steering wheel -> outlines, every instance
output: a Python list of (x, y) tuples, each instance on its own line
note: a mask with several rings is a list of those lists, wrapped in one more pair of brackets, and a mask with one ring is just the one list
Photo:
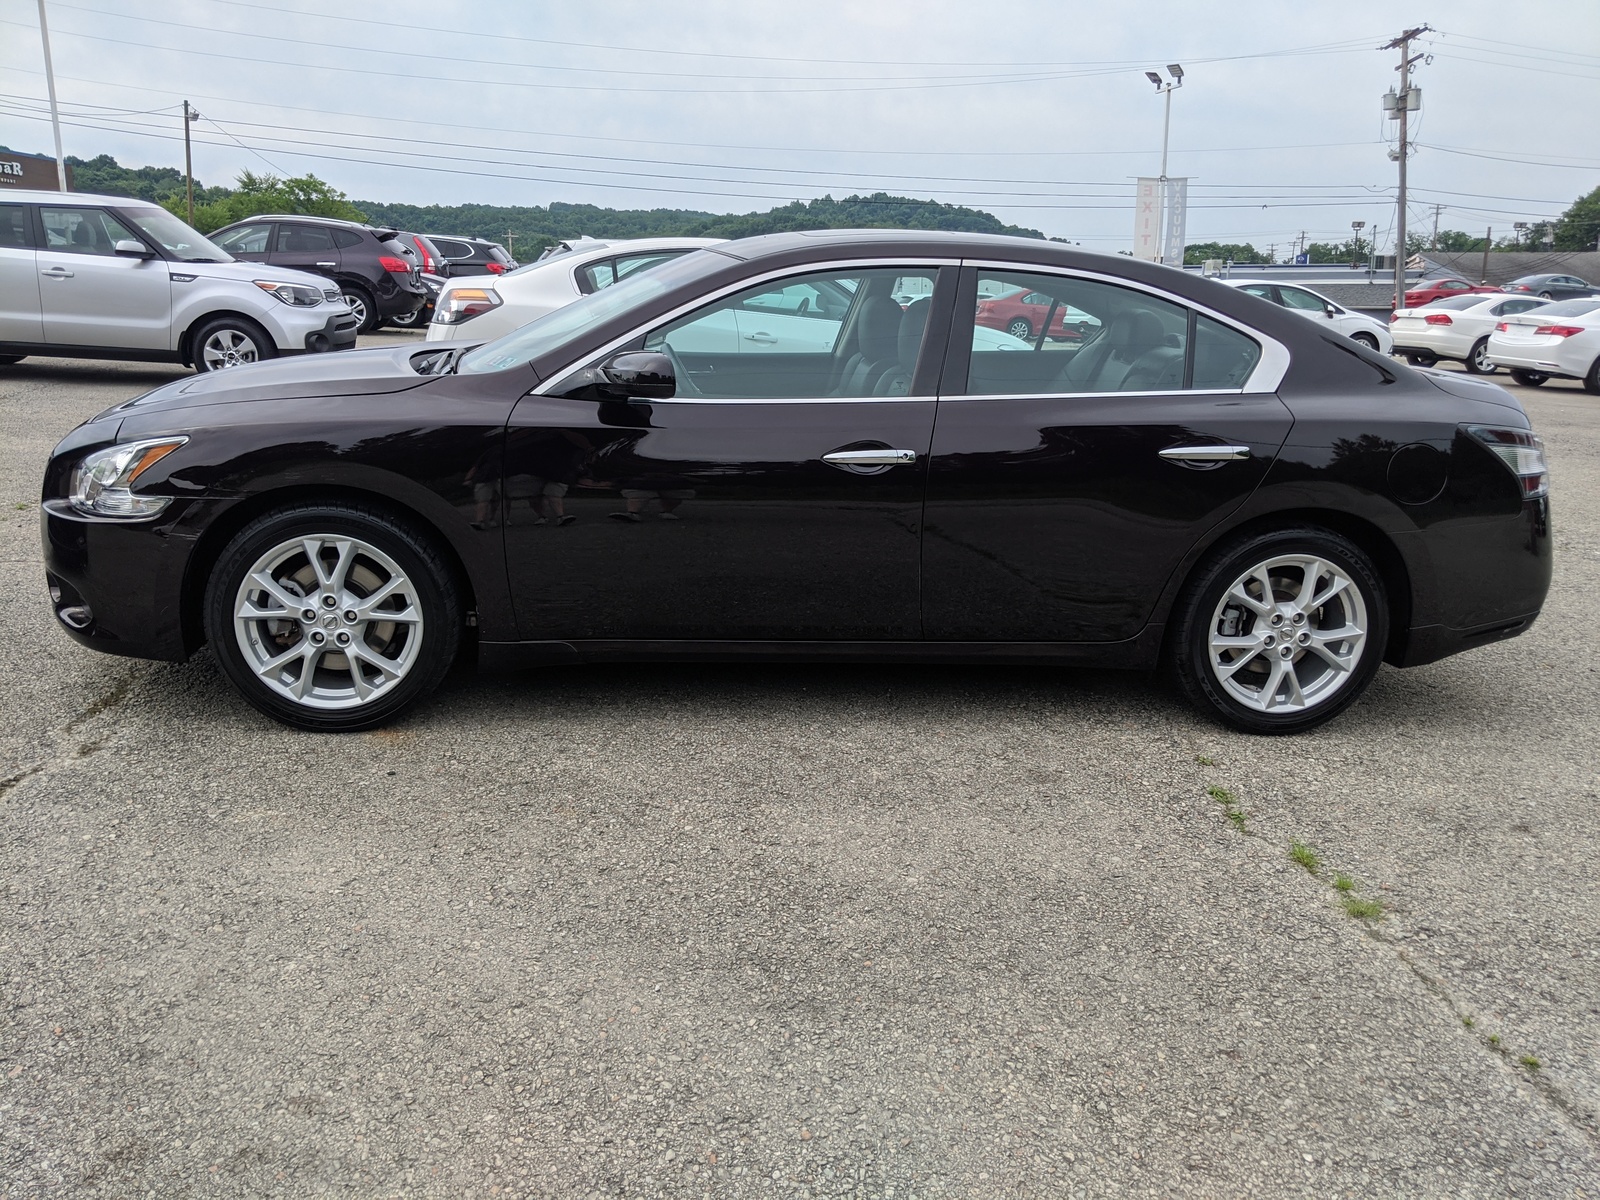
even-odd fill
[(673, 368), (677, 394), (695, 397), (702, 397), (706, 394), (697, 387), (681, 360), (668, 342), (664, 341), (655, 349), (667, 357)]

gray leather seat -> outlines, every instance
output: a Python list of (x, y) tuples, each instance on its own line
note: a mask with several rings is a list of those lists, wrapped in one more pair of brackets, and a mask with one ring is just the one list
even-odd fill
[(862, 397), (875, 395), (874, 389), (885, 372), (897, 366), (900, 328), (903, 314), (899, 306), (887, 297), (870, 297), (863, 302), (856, 324), (858, 349), (847, 361), (833, 395), (841, 397)]
[(873, 396), (904, 396), (910, 394), (910, 389), (931, 307), (931, 297), (923, 297), (910, 304), (901, 316), (897, 341), (896, 364), (881, 375), (874, 388)]
[[(1158, 387), (1160, 378), (1170, 372), (1170, 358), (1175, 354), (1181, 378), (1183, 351), (1165, 345), (1165, 329), (1155, 314), (1146, 309), (1131, 309), (1113, 319), (1101, 337), (1075, 354), (1057, 380), (1062, 391), (1103, 392)], [(1158, 351), (1170, 351), (1170, 354), (1153, 354)], [(1152, 354), (1147, 364), (1140, 362)]]

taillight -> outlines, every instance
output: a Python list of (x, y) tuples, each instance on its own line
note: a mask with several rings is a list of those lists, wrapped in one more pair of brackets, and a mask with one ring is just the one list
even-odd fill
[(506, 267), (502, 264), (494, 261), (488, 261), (485, 265), (489, 274), (502, 274), (506, 271)]
[(1585, 332), (1584, 327), (1564, 325), (1546, 325), (1536, 327), (1534, 331), (1535, 335), (1551, 335), (1565, 338)]
[(436, 302), (432, 322), (444, 325), (459, 324), (489, 311), (503, 303), (495, 290), (487, 288), (458, 288), (446, 291)]
[(434, 262), (431, 256), (420, 239), (413, 237), (413, 241), (421, 255), (422, 261), (422, 271), (429, 273), (435, 273)]
[(1425, 322), (1430, 325), (1449, 326), (1454, 324), (1452, 318), (1448, 313), (1442, 312), (1434, 312), (1425, 315)]
[(378, 261), (383, 270), (387, 272), (404, 275), (410, 274), (412, 269), (411, 265), (401, 258), (387, 255), (381, 255)]
[(1509, 323), (1504, 321), (1503, 321), (1496, 324), (1495, 329), (1498, 332), (1507, 332), (1509, 328)]
[(1505, 463), (1518, 479), (1525, 499), (1547, 496), (1549, 488), (1548, 470), (1542, 440), (1530, 430), (1506, 429), (1467, 425), (1466, 430)]

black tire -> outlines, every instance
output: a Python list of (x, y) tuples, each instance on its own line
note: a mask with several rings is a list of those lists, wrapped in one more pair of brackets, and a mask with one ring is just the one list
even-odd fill
[(7, 366), (12, 365), (23, 360), (27, 356), (21, 355), (0, 355), (0, 365)]
[[(285, 724), (318, 732), (350, 732), (387, 724), (438, 686), (457, 656), (464, 616), (453, 572), (429, 538), (383, 510), (351, 502), (297, 504), (260, 516), (240, 531), (224, 549), (208, 580), (204, 599), (205, 631), (218, 664), (248, 703)], [(234, 610), (247, 577), (262, 559), (281, 552), (298, 538), (353, 539), (387, 557), (404, 575), (403, 600), (395, 601), (420, 610), (421, 623), (383, 625), (382, 615), (349, 627), (370, 649), (387, 649), (368, 640), (369, 631), (389, 630), (384, 636), (402, 644), (409, 659), (385, 659), (407, 665), (393, 682), (367, 683), (377, 693), (370, 698), (340, 701), (345, 707), (318, 707), (318, 699), (298, 701), (269, 685), (248, 657), (242, 641), (250, 637), (235, 625)], [(274, 623), (287, 628), (275, 646), (307, 644), (306, 638), (331, 637), (326, 649), (309, 660), (315, 690), (323, 679), (332, 685), (353, 684), (350, 661), (332, 645), (331, 634), (323, 635), (318, 625), (338, 615), (343, 599), (325, 609), (312, 600), (313, 592), (301, 589), (317, 619), (304, 626), (295, 615)], [(253, 623), (263, 634), (272, 629), (266, 622)], [(351, 581), (360, 567), (360, 555), (351, 569)], [(302, 673), (308, 668), (299, 661), (289, 662)], [(279, 673), (279, 687), (294, 685)]]
[(1582, 382), (1585, 390), (1592, 394), (1600, 394), (1600, 358), (1597, 358), (1584, 377)]
[(387, 323), (401, 329), (419, 329), (428, 323), (425, 319), (426, 311), (426, 304), (412, 313), (396, 315), (386, 318)]
[(1539, 387), (1544, 385), (1550, 378), (1547, 374), (1518, 369), (1510, 369), (1509, 373), (1513, 381), (1521, 385), (1531, 387)]
[(229, 315), (223, 315), (205, 320), (194, 331), (190, 339), (189, 352), (194, 369), (202, 373), (268, 360), (277, 356), (277, 348), (272, 338), (261, 326), (246, 318)]
[(1486, 375), (1496, 373), (1498, 368), (1495, 364), (1487, 359), (1487, 345), (1488, 337), (1479, 339), (1471, 348), (1465, 361), (1467, 371), (1474, 374)]
[(1548, 291), (1541, 291), (1539, 294), (1540, 298), (1547, 300), (1554, 300), (1555, 298), (1552, 292)]
[(1017, 318), (1009, 322), (1005, 331), (1012, 336), (1025, 340), (1032, 340), (1034, 332), (1030, 321), (1025, 318)]
[(1379, 345), (1378, 341), (1374, 335), (1367, 333), (1357, 333), (1350, 336), (1351, 340), (1356, 342), (1375, 352), (1379, 350)]
[(1437, 357), (1429, 354), (1408, 352), (1405, 355), (1406, 362), (1415, 367), (1426, 368), (1432, 368), (1438, 362)]
[(358, 319), (357, 334), (365, 334), (373, 332), (378, 326), (381, 319), (374, 297), (365, 289), (353, 283), (340, 283), (340, 291)]
[[(1294, 527), (1234, 539), (1218, 547), (1192, 574), (1174, 608), (1166, 662), (1184, 696), (1202, 711), (1241, 731), (1262, 734), (1291, 734), (1309, 730), (1330, 721), (1360, 697), (1375, 676), (1385, 651), (1389, 629), (1389, 603), (1383, 582), (1371, 560), (1358, 546), (1332, 531), (1310, 527)], [(1292, 634), (1288, 646), (1294, 652), (1287, 665), (1297, 673), (1305, 666), (1305, 677), (1294, 684), (1314, 689), (1325, 675), (1326, 696), (1300, 707), (1272, 713), (1243, 702), (1218, 678), (1211, 665), (1212, 621), (1235, 583), (1252, 568), (1275, 557), (1314, 556), (1343, 575), (1365, 612), (1366, 635), (1346, 671), (1334, 671), (1310, 652), (1296, 650), (1292, 636), (1313, 633), (1321, 621), (1351, 621), (1351, 601), (1331, 599), (1309, 614), (1310, 620), (1298, 625), (1289, 620), (1275, 630), (1245, 610), (1248, 621), (1261, 621), (1259, 633)], [(1256, 651), (1241, 651), (1230, 661), (1267, 673), (1278, 666), (1271, 654), (1283, 652), (1284, 641)], [(1225, 616), (1217, 631), (1226, 635), (1232, 616)], [(1280, 601), (1280, 577), (1270, 580)], [(1233, 632), (1248, 635), (1259, 630), (1241, 628)], [(1248, 678), (1260, 678), (1242, 669), (1236, 672)]]

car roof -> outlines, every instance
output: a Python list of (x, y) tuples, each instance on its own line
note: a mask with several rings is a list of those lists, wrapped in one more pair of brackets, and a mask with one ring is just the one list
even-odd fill
[(39, 203), (61, 202), (79, 204), (104, 205), (131, 208), (156, 209), (162, 207), (151, 201), (131, 197), (79, 192), (63, 192), (51, 190), (17, 189), (0, 189), (0, 201)]

